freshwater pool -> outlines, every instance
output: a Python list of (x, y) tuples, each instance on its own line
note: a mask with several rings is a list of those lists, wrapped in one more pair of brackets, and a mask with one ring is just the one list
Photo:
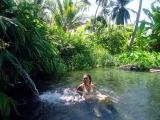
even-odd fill
[[(68, 72), (65, 77), (54, 77), (42, 83), (37, 84), (37, 88), (40, 94), (38, 99), (34, 99), (29, 101), (27, 105), (23, 109), (23, 114), (22, 119), (25, 120), (160, 120), (160, 74), (158, 73), (142, 72), (124, 71), (117, 68), (98, 68), (94, 69)], [(95, 85), (95, 95), (99, 94), (108, 96), (107, 99), (100, 101), (96, 99), (85, 100), (84, 97), (76, 93), (76, 87), (82, 82), (83, 74), (88, 73), (92, 76), (92, 81)]]

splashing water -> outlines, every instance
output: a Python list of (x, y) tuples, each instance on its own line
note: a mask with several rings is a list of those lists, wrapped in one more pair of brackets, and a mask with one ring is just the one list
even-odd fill
[[(109, 102), (105, 100), (99, 101), (91, 101), (84, 100), (83, 95), (82, 97), (76, 94), (75, 90), (75, 86), (79, 85), (79, 80), (81, 80), (81, 75), (87, 71), (75, 71), (68, 74), (62, 79), (53, 77), (53, 81), (60, 81), (55, 84), (51, 82), (47, 82), (47, 87), (43, 84), (38, 88), (42, 89), (43, 93), (40, 93), (40, 99), (31, 101), (29, 105), (25, 106), (28, 108), (23, 109), (25, 114), (22, 120), (85, 120), (83, 119), (90, 120), (149, 120), (159, 120), (160, 118), (159, 113), (160, 109), (159, 104), (160, 79), (160, 74), (156, 73), (154, 74), (146, 72), (131, 72), (121, 71), (114, 68), (98, 68), (89, 70), (89, 73), (92, 74), (93, 81), (95, 85), (95, 90), (98, 90), (97, 95), (101, 96), (106, 95), (110, 101)], [(114, 79), (110, 79), (114, 75)]]
[(57, 90), (53, 91), (48, 91), (43, 93), (39, 96), (41, 100), (45, 100), (49, 102), (49, 103), (53, 103), (57, 105), (63, 105), (61, 104), (66, 105), (70, 105), (74, 104), (78, 102), (84, 101), (85, 100), (83, 96), (79, 95), (76, 91), (71, 89), (72, 88), (65, 88), (64, 90), (60, 91)]
[[(81, 96), (79, 93), (77, 93), (75, 89), (67, 88), (65, 88), (61, 90), (58, 88), (57, 90), (44, 92), (39, 96), (42, 101), (46, 103), (47, 101), (51, 106), (53, 105), (55, 109), (57, 106), (57, 110), (59, 110), (59, 109), (64, 112), (67, 112), (68, 114), (74, 111), (75, 113), (76, 114), (82, 114), (82, 116), (87, 114), (87, 116), (92, 115), (92, 117), (98, 117), (103, 118), (104, 116), (104, 119), (108, 117), (110, 118), (114, 118), (117, 116), (117, 112), (112, 104), (109, 103), (105, 98), (110, 96), (107, 96), (102, 94), (98, 91), (88, 99), (88, 97), (86, 100), (85, 94)], [(67, 105), (70, 108), (68, 109), (67, 110)], [(83, 119), (81, 118), (77, 119), (79, 120)], [(78, 112), (80, 109), (81, 113)], [(73, 114), (72, 118), (74, 116), (75, 117)], [(65, 109), (66, 107), (67, 111)], [(63, 107), (66, 106), (65, 108)]]

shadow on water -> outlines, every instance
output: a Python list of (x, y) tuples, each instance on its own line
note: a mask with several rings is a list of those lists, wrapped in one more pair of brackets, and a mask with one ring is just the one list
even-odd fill
[[(148, 72), (132, 72), (119, 70), (115, 68), (98, 68), (90, 70), (82, 71), (76, 71), (68, 73), (65, 77), (58, 78), (56, 77), (49, 81), (42, 82), (37, 84), (37, 87), (39, 91), (39, 97), (35, 99), (36, 98), (30, 99), (24, 106), (19, 107), (22, 116), (18, 119), (27, 120), (160, 120), (160, 105), (159, 101), (160, 99), (159, 95), (160, 87), (160, 74), (152, 74)], [(93, 83), (95, 84), (95, 95), (101, 95), (100, 99), (85, 99), (84, 96), (80, 96), (76, 91), (76, 87), (82, 82), (82, 77), (85, 72), (91, 74)], [(107, 96), (107, 98), (103, 99), (103, 96)]]

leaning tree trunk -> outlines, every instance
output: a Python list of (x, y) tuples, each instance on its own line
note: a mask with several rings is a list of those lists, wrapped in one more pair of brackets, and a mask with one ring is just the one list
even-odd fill
[(129, 47), (131, 48), (136, 34), (136, 30), (137, 30), (140, 16), (141, 11), (142, 3), (143, 0), (139, 0), (139, 7), (137, 16), (136, 20), (136, 24), (134, 30), (130, 39)]
[(96, 16), (101, 2), (100, 0), (99, 3), (96, 9), (95, 15), (94, 18), (92, 27), (92, 31), (94, 31), (94, 27), (96, 22)]

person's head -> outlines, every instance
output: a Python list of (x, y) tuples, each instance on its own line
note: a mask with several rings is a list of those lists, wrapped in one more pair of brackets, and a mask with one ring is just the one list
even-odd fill
[(91, 83), (92, 80), (90, 75), (89, 74), (85, 74), (84, 73), (83, 78), (84, 83)]

